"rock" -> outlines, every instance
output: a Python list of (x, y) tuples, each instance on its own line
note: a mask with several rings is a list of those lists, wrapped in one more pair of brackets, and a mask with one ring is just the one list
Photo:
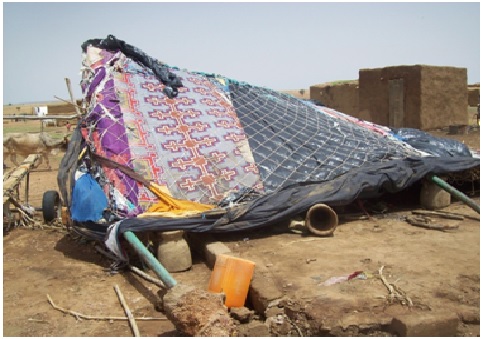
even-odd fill
[(248, 325), (248, 329), (247, 333), (249, 337), (267, 337), (271, 336), (268, 327), (265, 323), (261, 322), (253, 322)]
[(456, 314), (452, 313), (441, 314), (439, 313), (413, 313), (395, 317), (392, 320), (390, 327), (390, 332), (399, 336), (416, 337), (434, 337), (445, 336), (452, 337), (456, 336), (459, 320)]
[(246, 307), (233, 307), (231, 308), (230, 309), (230, 314), (233, 319), (237, 320), (241, 323), (248, 323), (253, 320), (254, 312)]
[(212, 268), (215, 266), (215, 260), (216, 262), (217, 255), (222, 254), (231, 255), (231, 251), (230, 250), (226, 245), (221, 242), (214, 242), (206, 245), (205, 251), (205, 255), (206, 261), (208, 266)]
[(274, 300), (279, 299), (283, 297), (283, 293), (276, 286), (274, 277), (270, 271), (260, 262), (256, 267), (250, 287), (249, 296), (251, 302), (255, 311), (260, 314), (264, 313), (270, 303)]
[(282, 314), (284, 314), (284, 309), (275, 305), (276, 306), (268, 307), (264, 313), (266, 318), (273, 317), (277, 317), (277, 315)]
[(420, 195), (420, 205), (427, 209), (432, 209), (434, 210), (443, 208), (449, 206), (451, 203), (451, 195), (440, 187), (434, 183), (426, 180), (423, 180)]
[(479, 310), (480, 309), (476, 310), (463, 311), (459, 313), (459, 317), (464, 324), (470, 324), (479, 325), (480, 323), (480, 317)]
[(188, 336), (225, 337), (235, 335), (235, 325), (224, 304), (222, 295), (199, 290), (189, 286), (179, 284), (167, 291), (163, 297), (163, 308), (168, 318), (174, 325), (179, 332)]

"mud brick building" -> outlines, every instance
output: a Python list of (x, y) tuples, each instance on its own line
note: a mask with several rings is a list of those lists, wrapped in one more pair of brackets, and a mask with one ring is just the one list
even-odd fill
[(467, 113), (468, 103), (467, 69), (463, 68), (422, 65), (414, 65), (410, 66), (394, 66), (371, 69), (360, 69), (358, 82), (353, 81), (348, 84), (343, 84), (332, 86), (320, 85), (310, 86), (311, 99), (319, 100), (324, 105), (364, 120), (391, 127), (409, 127), (427, 130), (455, 125), (468, 125), (468, 119)]
[(357, 117), (359, 112), (359, 85), (357, 80), (353, 80), (351, 81), (345, 81), (314, 85), (310, 87), (310, 99), (316, 100), (320, 102), (325, 106), (332, 108), (340, 112), (348, 114)]
[(467, 68), (461, 68), (432, 66), (422, 65), (398, 66), (373, 69), (360, 69), (359, 74), (359, 111), (372, 118), (367, 120), (383, 125), (393, 127), (411, 127), (425, 130), (454, 125), (468, 125), (467, 113), (468, 103), (467, 78)]
[(471, 107), (477, 107), (480, 103), (480, 86), (478, 82), (477, 84), (469, 85), (468, 86), (468, 105)]

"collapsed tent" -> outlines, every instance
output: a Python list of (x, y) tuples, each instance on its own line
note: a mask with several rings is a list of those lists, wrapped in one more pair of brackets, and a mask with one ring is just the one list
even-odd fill
[[(348, 204), (359, 197), (372, 197), (403, 190), (430, 173), (451, 173), (479, 167), (479, 158), (473, 158), (469, 149), (461, 143), (444, 139), (433, 144), (428, 134), (418, 131), (427, 142), (417, 142), (411, 130), (394, 130), (357, 119), (329, 108), (316, 105), (270, 89), (258, 87), (217, 75), (189, 71), (161, 63), (138, 49), (112, 36), (102, 39), (87, 40), (82, 46), (83, 60), (81, 85), (86, 112), (79, 123), (61, 165), (58, 180), (62, 195), (70, 209), (76, 226), (94, 237), (101, 238), (107, 233), (107, 226), (114, 225), (119, 233), (127, 231), (163, 231), (181, 229), (193, 232), (227, 232), (267, 226), (305, 211), (314, 204), (323, 203), (333, 206)], [(166, 198), (197, 204), (192, 209), (201, 213), (194, 217), (170, 218), (146, 214), (151, 206)], [(106, 196), (102, 212), (89, 206), (87, 198), (84, 205), (69, 201), (66, 186), (66, 175), (71, 170), (72, 198), (102, 192)], [(221, 206), (225, 208), (226, 213), (214, 218), (200, 212)], [(82, 186), (83, 181), (88, 184), (97, 183), (98, 187)], [(85, 174), (90, 178), (80, 180)]]

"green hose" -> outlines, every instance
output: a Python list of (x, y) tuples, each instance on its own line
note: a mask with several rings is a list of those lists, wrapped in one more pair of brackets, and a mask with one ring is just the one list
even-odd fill
[(176, 280), (172, 277), (169, 273), (136, 236), (132, 231), (126, 231), (123, 235), (126, 240), (132, 245), (134, 249), (155, 273), (166, 286), (167, 288), (171, 288), (177, 284)]
[(480, 206), (476, 204), (473, 200), (468, 197), (463, 193), (459, 191), (440, 178), (434, 175), (430, 175), (429, 174), (428, 179), (455, 197), (463, 202), (474, 210), (479, 214), (480, 212)]

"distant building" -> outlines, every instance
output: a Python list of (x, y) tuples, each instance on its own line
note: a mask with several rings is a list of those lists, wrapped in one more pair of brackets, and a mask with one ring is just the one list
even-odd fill
[(453, 125), (468, 125), (468, 119), (467, 111), (468, 105), (467, 76), (467, 69), (463, 68), (420, 65), (412, 66), (397, 66), (373, 69), (360, 69), (359, 74), (359, 107), (364, 116), (369, 116), (373, 122), (390, 127), (411, 127), (426, 130)]
[(310, 86), (310, 99), (319, 101), (325, 106), (332, 108), (340, 112), (355, 116), (359, 113), (359, 84), (357, 80), (351, 80), (349, 81), (341, 81), (316, 85)]
[(395, 66), (380, 68), (359, 70), (359, 78), (357, 87), (354, 82), (342, 83), (327, 86), (317, 85), (311, 86), (311, 99), (319, 100), (327, 106), (361, 119), (373, 122), (380, 125), (392, 127), (410, 127), (426, 130), (445, 127), (452, 125), (468, 125), (468, 119), (467, 111), (468, 103), (467, 69), (463, 68), (422, 65), (414, 65), (412, 66)]
[(34, 108), (34, 113), (39, 117), (45, 117), (48, 113), (48, 106), (37, 106), (35, 107)]
[(468, 105), (471, 107), (477, 107), (480, 103), (480, 85), (478, 82), (477, 84), (469, 85), (468, 86)]

